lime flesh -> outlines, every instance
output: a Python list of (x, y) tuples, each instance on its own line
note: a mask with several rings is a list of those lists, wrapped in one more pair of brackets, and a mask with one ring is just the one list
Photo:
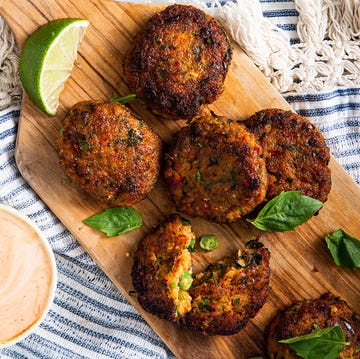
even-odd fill
[(77, 56), (78, 47), (89, 24), (89, 21), (85, 19), (67, 18), (52, 21), (42, 26), (31, 34), (26, 40), (20, 56), (19, 67), (19, 75), (24, 89), (35, 105), (49, 115), (54, 116), (58, 107), (60, 94), (64, 87), (65, 82), (70, 75)]

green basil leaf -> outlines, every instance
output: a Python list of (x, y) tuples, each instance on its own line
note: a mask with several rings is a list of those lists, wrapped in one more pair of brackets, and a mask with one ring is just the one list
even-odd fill
[(351, 236), (341, 229), (339, 229), (330, 234), (326, 235), (325, 239), (328, 247), (335, 262), (336, 266), (342, 266), (354, 269), (356, 268), (360, 268), (360, 240), (357, 239)]
[(288, 344), (294, 351), (295, 349), (297, 355), (305, 359), (318, 359), (322, 358), (331, 359), (337, 359), (341, 350), (350, 343), (345, 341), (344, 334), (342, 328), (339, 326), (335, 326), (315, 331), (309, 334), (279, 341), (281, 343)]
[(82, 222), (92, 227), (99, 230), (105, 233), (109, 237), (116, 236), (130, 231), (140, 227), (144, 224), (143, 223), (140, 213), (131, 207), (122, 206), (122, 207), (109, 208), (104, 211), (89, 217)]
[(136, 94), (130, 94), (122, 97), (118, 96), (114, 96), (109, 99), (110, 102), (117, 102), (122, 104), (126, 104), (132, 101), (136, 98)]
[(323, 206), (322, 202), (310, 197), (300, 194), (300, 191), (290, 191), (284, 192), (284, 191), (272, 199), (264, 206), (255, 219), (249, 219), (247, 220), (260, 230), (269, 231), (276, 231), (280, 232), (293, 230), (297, 226), (305, 222)]

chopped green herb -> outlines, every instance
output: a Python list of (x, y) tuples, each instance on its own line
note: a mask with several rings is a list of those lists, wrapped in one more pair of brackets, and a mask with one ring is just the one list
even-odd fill
[(295, 351), (297, 355), (305, 359), (320, 359), (318, 358), (337, 359), (340, 352), (349, 343), (345, 341), (343, 330), (340, 326), (332, 326), (334, 327), (327, 328), (313, 332), (309, 334), (279, 341), (280, 343), (287, 344)]
[(159, 68), (160, 77), (163, 78), (167, 77), (166, 76), (166, 72), (163, 68)]
[(214, 44), (214, 39), (212, 37), (208, 37), (206, 40), (206, 43), (210, 44)]
[(129, 297), (130, 295), (133, 299), (137, 299), (138, 295), (136, 291), (129, 291)]
[(84, 141), (80, 141), (79, 143), (79, 147), (82, 153), (83, 152), (89, 152), (91, 150), (91, 146), (85, 139)]
[(272, 199), (264, 206), (255, 219), (249, 219), (247, 220), (260, 230), (269, 231), (276, 231), (280, 232), (293, 230), (297, 226), (304, 223), (322, 207), (323, 203), (313, 198), (300, 194), (300, 191), (290, 191), (284, 192), (284, 191)]
[(126, 140), (127, 145), (131, 147), (138, 145), (142, 140), (143, 139), (139, 131), (135, 130), (132, 128), (131, 128), (127, 131), (128, 137)]
[(94, 104), (95, 103), (89, 102), (86, 104), (86, 108), (91, 111), (93, 111), (95, 107)]
[(219, 242), (218, 238), (214, 235), (205, 235), (201, 237), (199, 243), (201, 248), (205, 250), (210, 251), (218, 248), (219, 246)]
[(225, 264), (219, 263), (218, 262), (216, 266), (218, 270), (223, 270), (225, 266), (223, 265)]
[(235, 305), (241, 304), (240, 303), (240, 299), (238, 296), (236, 299), (235, 297), (232, 301), (232, 304)]
[(360, 268), (360, 241), (357, 239), (351, 236), (341, 229), (339, 229), (330, 234), (328, 234), (325, 238), (328, 247), (335, 262), (336, 266), (342, 266), (355, 269), (356, 268)]
[(110, 102), (117, 102), (122, 104), (126, 104), (132, 101), (136, 98), (136, 94), (130, 94), (122, 97), (118, 96), (114, 96), (109, 99)]
[(209, 273), (204, 273), (203, 277), (200, 280), (201, 283), (209, 283), (211, 279), (212, 279), (214, 274), (212, 273), (214, 272), (207, 272)]
[(190, 221), (182, 217), (181, 216), (181, 221), (183, 225), (190, 225)]
[(116, 236), (130, 231), (140, 227), (143, 225), (142, 219), (140, 213), (131, 207), (122, 206), (122, 207), (109, 208), (102, 212), (96, 214), (87, 218), (83, 222), (91, 227), (99, 230), (105, 233), (109, 237)]
[(194, 47), (193, 52), (194, 55), (198, 55), (200, 54), (202, 50), (201, 46), (198, 45)]
[(253, 249), (258, 247), (258, 243), (259, 243), (257, 239), (259, 238), (255, 236), (252, 236), (248, 242), (246, 243), (245, 248), (248, 249)]
[(180, 288), (186, 291), (191, 287), (193, 280), (191, 273), (187, 271), (185, 271), (181, 274), (180, 279), (178, 284)]
[(196, 239), (194, 238), (193, 237), (190, 241), (190, 243), (188, 247), (187, 248), (190, 253), (193, 253), (197, 251), (195, 247)]
[(210, 299), (205, 298), (205, 299), (202, 300), (199, 304), (200, 309), (204, 312), (211, 311), (211, 303)]
[(196, 173), (196, 178), (197, 182), (203, 183), (202, 175), (199, 169)]

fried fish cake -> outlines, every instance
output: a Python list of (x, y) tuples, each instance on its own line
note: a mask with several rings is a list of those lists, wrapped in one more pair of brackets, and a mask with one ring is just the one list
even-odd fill
[(209, 266), (204, 272), (200, 272), (193, 279), (191, 254), (195, 239), (195, 235), (192, 231), (190, 223), (178, 214), (173, 214), (167, 218), (139, 242), (134, 258), (131, 274), (133, 284), (139, 304), (147, 311), (178, 326), (184, 326), (205, 335), (230, 335), (239, 332), (258, 312), (265, 303), (269, 291), (270, 261), (269, 251), (257, 240), (250, 240), (243, 251), (239, 251), (236, 255), (227, 257)]
[(199, 113), (203, 104), (212, 103), (223, 92), (224, 82), (231, 60), (232, 53), (230, 41), (222, 26), (213, 18), (201, 10), (192, 6), (175, 4), (170, 6), (151, 17), (143, 30), (138, 33), (125, 59), (125, 74), (128, 85), (137, 96), (146, 102), (151, 109), (169, 119), (188, 119)]
[(258, 112), (243, 122), (247, 129), (252, 132), (259, 141), (262, 146), (268, 174), (268, 180), (267, 199), (271, 199), (283, 191), (300, 190), (302, 194), (319, 200), (325, 202), (330, 191), (331, 187), (331, 172), (328, 166), (330, 159), (330, 152), (320, 131), (307, 119), (293, 112), (276, 109), (267, 109)]
[(164, 174), (164, 180), (178, 210), (192, 216), (199, 216), (219, 223), (235, 221), (250, 212), (265, 199), (267, 184), (267, 176), (265, 162), (262, 156), (262, 149), (253, 135), (242, 124), (213, 114), (196, 117), (191, 123), (180, 130), (175, 137), (172, 145), (165, 155)]
[(190, 309), (191, 305), (191, 298), (187, 290), (192, 281), (191, 255), (189, 249), (195, 236), (192, 232), (191, 225), (178, 214), (173, 214), (165, 220), (152, 232), (146, 236), (140, 241), (134, 257), (134, 262), (131, 273), (134, 288), (137, 293), (137, 298), (141, 306), (149, 312), (161, 318), (177, 323), (182, 315)]
[(269, 252), (258, 240), (251, 240), (246, 245), (245, 249), (235, 256), (229, 257), (212, 264), (203, 272), (196, 275), (189, 293), (192, 298), (191, 309), (182, 319), (185, 326), (204, 335), (231, 335), (236, 333), (246, 326), (249, 320), (255, 316), (265, 303), (269, 290), (270, 268), (269, 264), (270, 256)]
[(138, 117), (125, 106), (115, 102), (83, 101), (73, 106), (64, 119), (60, 136), (57, 145), (60, 163), (66, 174), (81, 188), (95, 198), (110, 206), (131, 205), (142, 199), (151, 191), (159, 176), (162, 158), (162, 144), (160, 139), (146, 123)]
[(318, 298), (311, 300), (305, 300), (297, 303), (278, 314), (269, 326), (268, 344), (267, 348), (270, 359), (294, 359), (298, 358), (295, 351), (286, 344), (277, 342), (283, 340), (311, 333), (317, 330), (328, 328), (335, 326), (340, 326), (344, 332), (345, 340), (351, 344), (344, 347), (339, 355), (340, 359), (360, 358), (360, 316), (351, 309), (346, 302), (333, 294), (329, 292)]

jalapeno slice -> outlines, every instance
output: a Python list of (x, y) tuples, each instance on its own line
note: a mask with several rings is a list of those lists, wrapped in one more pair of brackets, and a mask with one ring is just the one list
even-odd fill
[(205, 235), (200, 238), (199, 244), (202, 249), (209, 251), (211, 251), (218, 248), (219, 246), (219, 241), (216, 235)]

